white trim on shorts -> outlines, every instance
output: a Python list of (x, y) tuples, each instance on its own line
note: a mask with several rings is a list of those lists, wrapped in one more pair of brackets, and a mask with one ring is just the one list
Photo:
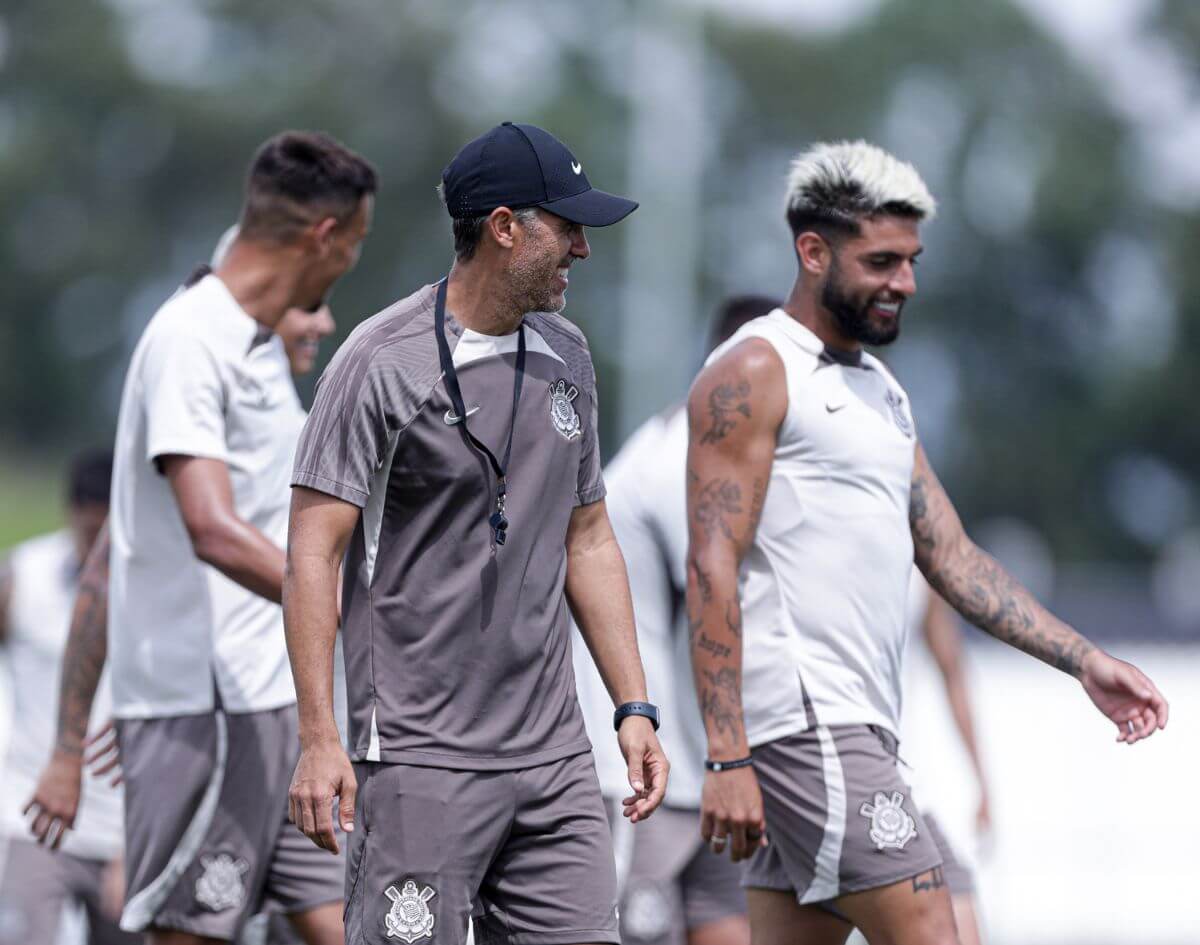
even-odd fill
[(824, 834), (816, 857), (814, 877), (808, 888), (798, 900), (802, 904), (825, 901), (837, 897), (840, 885), (839, 872), (846, 827), (847, 797), (843, 770), (835, 740), (828, 727), (823, 725), (816, 728), (822, 754), (826, 798)]
[(218, 710), (214, 714), (216, 725), (216, 749), (213, 770), (198, 807), (162, 872), (127, 902), (120, 917), (120, 929), (129, 932), (141, 932), (150, 926), (179, 881), (198, 853), (211, 827), (218, 805), (223, 784), (228, 754), (228, 733), (225, 713)]

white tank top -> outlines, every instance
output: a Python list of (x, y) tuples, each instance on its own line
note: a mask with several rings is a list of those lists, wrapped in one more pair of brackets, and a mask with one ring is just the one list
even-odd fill
[(857, 366), (838, 362), (817, 336), (779, 309), (749, 323), (710, 356), (710, 363), (736, 344), (756, 336), (772, 344), (785, 366), (789, 407), (779, 432), (760, 524), (739, 576), (744, 625), (743, 698), (748, 741), (752, 747), (818, 725), (876, 724), (898, 735), (900, 708), (900, 665), (906, 637), (906, 604), (914, 551), (907, 516), (916, 437), (907, 395), (879, 360), (865, 353)]
[[(56, 731), (60, 667), (78, 580), (78, 565), (70, 533), (65, 530), (29, 540), (11, 551), (13, 591), (8, 614), (9, 642), (0, 651), (7, 654), (11, 672), (13, 706), (10, 739), (3, 774), (4, 795), (0, 807), (0, 825), (8, 836), (30, 838), (23, 810), (53, 749)], [(122, 846), (122, 790), (85, 774), (82, 799), (74, 830), (69, 831), (60, 849), (77, 857), (108, 861), (119, 854)], [(111, 703), (107, 670), (98, 685), (89, 728), (93, 731), (111, 716)]]

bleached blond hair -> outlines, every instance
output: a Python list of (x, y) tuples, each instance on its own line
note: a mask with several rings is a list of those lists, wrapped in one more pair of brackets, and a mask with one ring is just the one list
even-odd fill
[(787, 181), (786, 214), (794, 234), (824, 226), (845, 232), (858, 233), (860, 219), (881, 215), (896, 215), (922, 220), (932, 219), (936, 213), (936, 203), (916, 169), (880, 148), (862, 140), (818, 143), (798, 154), (791, 163)]

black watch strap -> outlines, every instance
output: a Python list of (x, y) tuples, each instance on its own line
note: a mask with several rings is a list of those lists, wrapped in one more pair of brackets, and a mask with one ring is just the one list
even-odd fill
[(754, 762), (750, 755), (740, 759), (725, 761), (715, 761), (707, 758), (704, 763), (706, 770), (716, 772), (735, 769), (749, 766)]
[(614, 729), (619, 730), (622, 721), (627, 717), (636, 715), (645, 717), (649, 719), (654, 730), (658, 730), (660, 722), (658, 708), (652, 704), (645, 702), (626, 702), (615, 710), (613, 719)]

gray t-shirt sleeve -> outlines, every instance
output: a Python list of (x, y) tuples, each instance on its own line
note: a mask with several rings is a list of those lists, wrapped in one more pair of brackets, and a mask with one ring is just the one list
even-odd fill
[(389, 440), (387, 392), (383, 366), (369, 346), (361, 344), (352, 336), (335, 356), (318, 383), (314, 405), (302, 432), (297, 448), (292, 483), (326, 493), (363, 508), (367, 504), (375, 476), (384, 459)]
[(589, 352), (588, 359), (590, 386), (589, 391), (590, 409), (583, 433), (576, 491), (576, 505), (585, 505), (599, 501), (605, 497), (606, 491), (602, 471), (598, 429), (599, 411), (594, 372), (592, 369)]

